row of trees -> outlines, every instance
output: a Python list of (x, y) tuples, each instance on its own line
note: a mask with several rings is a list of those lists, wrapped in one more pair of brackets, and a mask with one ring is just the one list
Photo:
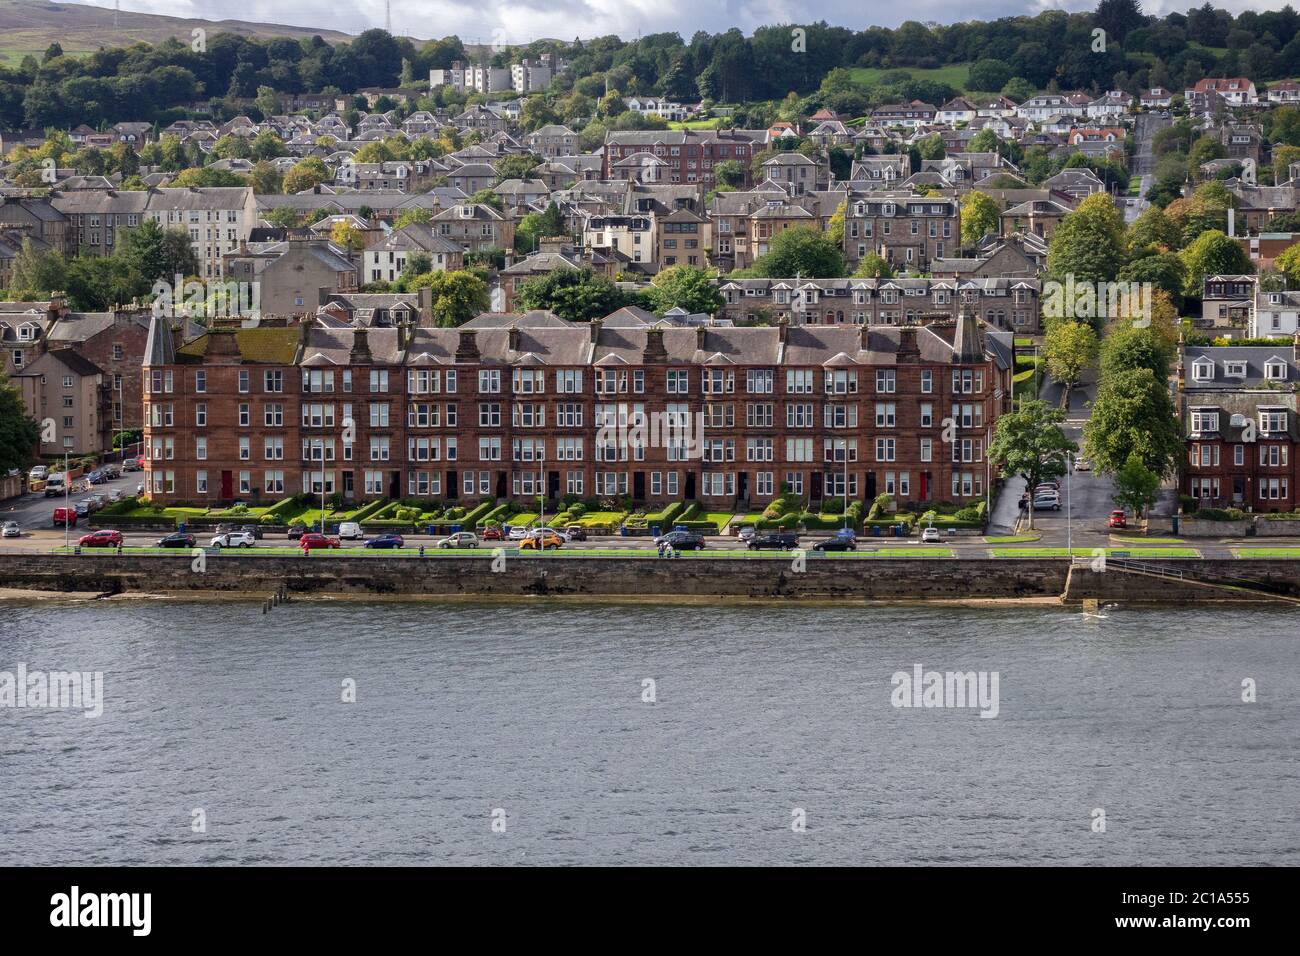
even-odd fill
[[(1158, 84), (1177, 89), (1206, 75), (1249, 75), (1260, 81), (1300, 73), (1300, 22), (1292, 9), (1234, 14), (1210, 6), (1157, 18), (1143, 15), (1137, 0), (1102, 0), (1095, 12), (1046, 11), (1037, 15), (942, 25), (908, 21), (894, 29), (874, 27), (858, 31), (821, 22), (760, 27), (747, 37), (737, 27), (717, 35), (699, 31), (686, 41), (677, 33), (656, 33), (628, 42), (612, 36), (570, 43), (550, 39), (495, 52), (488, 58), (497, 65), (551, 51), (570, 61), (570, 70), (558, 77), (549, 96), (532, 107), (564, 120), (602, 114), (599, 103), (611, 91), (735, 103), (777, 102), (791, 94), (846, 112), (858, 112), (875, 97), (938, 100), (954, 93), (953, 87), (909, 76), (824, 86), (830, 71), (862, 68), (887, 71), (970, 63), (966, 89), (1025, 95), (1038, 88), (1137, 89)], [(54, 43), (41, 61), (27, 56), (17, 68), (0, 68), (0, 120), (6, 127), (97, 124), (127, 119), (171, 120), (195, 100), (226, 101), (256, 99), (259, 113), (274, 108), (276, 94), (353, 91), (366, 87), (418, 86), (430, 70), (471, 58), (459, 38), (448, 37), (421, 44), (370, 29), (348, 42), (329, 44), (319, 37), (259, 39), (221, 32), (196, 45), (177, 41), (104, 50), (83, 58), (69, 57)], [(442, 87), (428, 99), (428, 107), (465, 102), (465, 95)], [(1095, 49), (1093, 30), (1106, 30), (1105, 49)]]

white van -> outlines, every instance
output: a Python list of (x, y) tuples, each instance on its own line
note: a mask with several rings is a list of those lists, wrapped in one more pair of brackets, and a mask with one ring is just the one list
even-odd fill
[(342, 522), (339, 526), (339, 530), (338, 535), (340, 539), (347, 540), (357, 540), (363, 538), (363, 533), (358, 522)]
[(47, 498), (65, 494), (65, 482), (63, 473), (54, 473), (47, 476), (43, 495)]

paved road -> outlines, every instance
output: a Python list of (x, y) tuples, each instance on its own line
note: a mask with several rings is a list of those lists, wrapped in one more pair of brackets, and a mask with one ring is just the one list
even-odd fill
[(1130, 172), (1139, 179), (1139, 197), (1128, 197), (1122, 200), (1126, 222), (1133, 222), (1149, 204), (1145, 198), (1147, 192), (1154, 183), (1155, 159), (1152, 147), (1154, 135), (1161, 129), (1171, 124), (1172, 120), (1168, 116), (1157, 113), (1143, 113), (1136, 118), (1134, 135), (1135, 149)]

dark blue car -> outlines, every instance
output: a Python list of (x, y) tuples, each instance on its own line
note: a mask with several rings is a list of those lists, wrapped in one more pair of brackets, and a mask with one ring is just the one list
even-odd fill
[(385, 549), (404, 548), (404, 539), (400, 534), (392, 533), (382, 534), (365, 542), (365, 548)]
[(106, 483), (108, 479), (107, 475), (102, 470), (95, 470), (90, 473), (88, 477), (89, 482), (93, 485)]

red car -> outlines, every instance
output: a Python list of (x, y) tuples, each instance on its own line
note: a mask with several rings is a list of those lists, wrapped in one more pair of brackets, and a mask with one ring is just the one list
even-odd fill
[(341, 547), (339, 539), (335, 537), (313, 532), (303, 534), (299, 542), (304, 552), (316, 549), (337, 549)]
[(1110, 528), (1127, 529), (1126, 511), (1118, 509), (1112, 511), (1109, 516), (1108, 524)]
[(482, 540), (487, 541), (499, 541), (504, 539), (504, 535), (501, 528), (495, 526), (484, 529), (481, 535)]
[(120, 531), (103, 529), (84, 535), (79, 539), (78, 544), (83, 547), (117, 547), (123, 545), (123, 537)]

